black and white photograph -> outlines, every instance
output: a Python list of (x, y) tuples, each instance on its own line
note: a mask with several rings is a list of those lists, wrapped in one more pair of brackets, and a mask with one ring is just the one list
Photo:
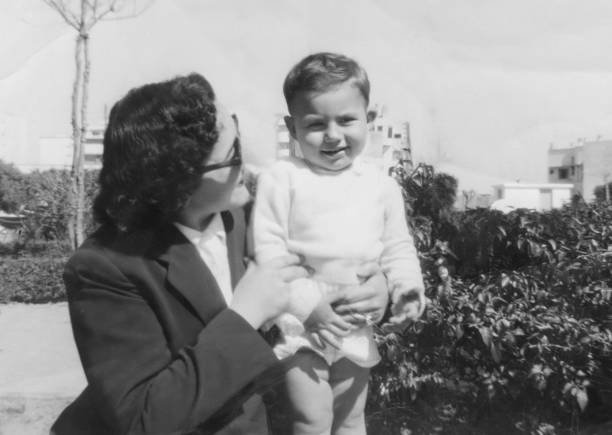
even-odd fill
[(0, 0), (0, 435), (612, 435), (612, 1), (593, 0)]

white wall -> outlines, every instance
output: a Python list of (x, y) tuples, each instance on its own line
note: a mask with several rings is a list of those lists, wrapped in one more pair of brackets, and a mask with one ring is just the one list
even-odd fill
[(540, 209), (540, 188), (522, 188), (506, 187), (504, 193), (504, 199), (510, 204), (517, 208)]
[(572, 188), (557, 188), (552, 190), (552, 208), (558, 208), (571, 201)]
[(537, 210), (548, 209), (547, 205), (542, 203), (545, 193), (543, 192), (550, 192), (552, 209), (560, 207), (571, 200), (572, 184), (557, 184), (553, 183), (547, 184), (530, 184), (508, 183), (503, 185), (494, 186), (495, 190), (501, 189), (501, 195), (506, 205), (516, 208), (525, 208)]

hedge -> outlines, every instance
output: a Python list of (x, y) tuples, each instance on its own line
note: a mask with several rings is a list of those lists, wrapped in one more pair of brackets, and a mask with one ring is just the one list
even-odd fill
[[(413, 434), (437, 432), (430, 428), (417, 429), (429, 411), (442, 433), (527, 433), (540, 434), (575, 433), (584, 426), (609, 421), (612, 404), (612, 204), (595, 204), (570, 207), (541, 213), (521, 209), (507, 215), (489, 210), (476, 210), (448, 215), (443, 223), (417, 217), (413, 228), (428, 285), (427, 294), (431, 302), (424, 318), (402, 331), (379, 329), (377, 338), (384, 359), (373, 371), (368, 407), (371, 427), (377, 433), (397, 433), (409, 427)], [(432, 235), (447, 238), (443, 242)]]
[(0, 303), (13, 302), (38, 303), (57, 302), (66, 300), (65, 288), (62, 279), (62, 272), (68, 257), (62, 256), (36, 256), (28, 255), (20, 257), (0, 257)]

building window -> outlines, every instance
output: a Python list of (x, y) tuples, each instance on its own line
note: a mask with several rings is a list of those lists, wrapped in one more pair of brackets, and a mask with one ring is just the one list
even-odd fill
[(571, 169), (571, 175), (574, 176), (575, 174), (575, 166), (572, 166)]
[(380, 125), (378, 126), (377, 127), (377, 131), (381, 132), (383, 131), (383, 127), (384, 126)]
[(568, 169), (566, 168), (560, 168), (559, 170), (559, 174), (558, 178), (561, 179), (567, 179), (568, 177)]
[(388, 138), (392, 138), (392, 127), (389, 127), (388, 130)]
[(396, 133), (395, 135), (394, 133), (394, 138), (397, 139), (401, 138), (401, 134), (400, 133)]
[(549, 169), (549, 175), (553, 175), (554, 173), (554, 169), (550, 168), (552, 169)]

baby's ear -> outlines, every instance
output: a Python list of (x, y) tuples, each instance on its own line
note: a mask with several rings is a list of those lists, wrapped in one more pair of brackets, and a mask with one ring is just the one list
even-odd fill
[(296, 137), (295, 124), (294, 119), (290, 116), (285, 116), (284, 118), (285, 124), (291, 136), (295, 139), (297, 139)]
[(369, 123), (373, 122), (376, 118), (377, 117), (377, 113), (376, 109), (371, 109), (367, 111), (367, 122)]

